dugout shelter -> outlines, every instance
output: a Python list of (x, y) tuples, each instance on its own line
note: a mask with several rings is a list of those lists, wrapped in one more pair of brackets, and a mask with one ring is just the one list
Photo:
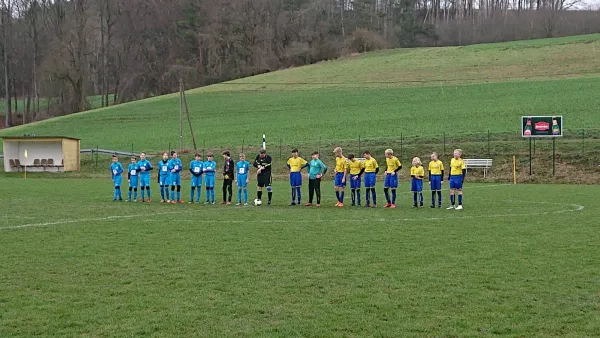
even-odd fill
[(26, 170), (29, 172), (54, 172), (77, 171), (80, 169), (80, 139), (61, 136), (23, 136), (11, 137), (7, 136), (2, 138), (3, 142), (4, 166), (5, 172), (14, 172)]

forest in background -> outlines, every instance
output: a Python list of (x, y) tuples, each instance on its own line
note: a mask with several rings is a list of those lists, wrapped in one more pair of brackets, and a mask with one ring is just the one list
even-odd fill
[(180, 78), (184, 80), (188, 89), (285, 68), (309, 64), (350, 54), (390, 48), (463, 45), (595, 33), (600, 32), (600, 10), (583, 8), (574, 0), (283, 0), (0, 0), (0, 87), (3, 116), (1, 125), (10, 126), (91, 109), (90, 97), (100, 101), (100, 107), (178, 91)]

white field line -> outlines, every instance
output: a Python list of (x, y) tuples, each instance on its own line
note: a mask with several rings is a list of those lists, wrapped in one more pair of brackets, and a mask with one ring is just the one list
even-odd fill
[[(506, 202), (513, 203), (527, 203), (548, 204), (571, 207), (571, 208), (557, 211), (537, 213), (523, 213), (517, 214), (513, 213), (481, 215), (475, 216), (465, 215), (458, 217), (399, 218), (380, 218), (358, 219), (337, 219), (334, 221), (358, 223), (369, 221), (370, 222), (409, 221), (445, 221), (455, 219), (499, 218), (504, 217), (543, 215), (580, 211), (584, 210), (585, 206), (573, 204), (565, 204), (541, 201), (526, 201), (506, 200)], [(163, 212), (150, 214), (134, 215), (112, 216), (93, 218), (76, 219), (39, 223), (33, 223), (4, 227), (0, 227), (0, 230), (10, 230), (34, 227), (44, 227), (67, 224), (95, 221), (104, 221), (116, 219), (125, 219), (143, 217), (149, 217), (170, 214), (195, 213), (202, 210), (188, 210), (182, 211)], [(331, 219), (302, 219), (296, 220), (273, 219), (269, 220), (263, 220), (259, 223), (272, 224), (279, 224), (318, 223), (331, 222)], [(180, 220), (180, 222), (209, 223), (247, 223), (249, 220), (210, 221), (199, 219), (193, 220)], [(467, 187), (468, 188), (484, 188), (506, 186), (512, 186), (509, 184), (501, 184), (493, 185), (490, 184)], [(461, 212), (454, 210), (446, 212), (448, 215), (453, 214), (460, 214)], [(412, 194), (412, 192), (403, 192), (407, 194)]]
[(33, 227), (46, 227), (50, 226), (68, 224), (84, 222), (99, 221), (104, 221), (118, 219), (124, 219), (144, 217), (150, 217), (160, 215), (172, 214), (181, 213), (176, 211), (170, 212), (164, 212), (149, 214), (145, 214), (116, 216), (112, 216), (93, 218), (74, 219), (40, 223), (32, 223), (13, 226), (4, 227), (0, 227), (0, 230), (6, 230), (26, 228)]

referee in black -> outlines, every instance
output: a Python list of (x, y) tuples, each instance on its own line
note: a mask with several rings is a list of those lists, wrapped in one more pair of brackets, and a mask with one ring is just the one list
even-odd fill
[(268, 205), (271, 205), (272, 197), (272, 175), (271, 171), (272, 167), (272, 160), (271, 156), (267, 154), (265, 149), (260, 149), (259, 154), (257, 155), (253, 165), (257, 170), (257, 199), (262, 201), (263, 188), (266, 188), (268, 195)]
[(224, 165), (223, 176), (224, 176), (222, 189), (223, 195), (223, 199), (221, 204), (225, 204), (230, 205), (232, 200), (232, 185), (234, 180), (235, 162), (231, 159), (231, 155), (229, 151), (224, 151), (222, 154), (225, 161)]

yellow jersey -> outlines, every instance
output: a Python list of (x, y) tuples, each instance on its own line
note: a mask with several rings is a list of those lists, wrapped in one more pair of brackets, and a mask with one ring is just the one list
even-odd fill
[(398, 159), (397, 157), (393, 156), (391, 158), (387, 158), (386, 156), (386, 162), (387, 168), (386, 173), (394, 173), (400, 166), (401, 168), (401, 163)]
[(289, 158), (287, 163), (290, 168), (290, 172), (300, 172), (303, 166), (307, 164), (307, 161), (300, 157), (295, 158), (291, 157), (293, 158)]
[(365, 172), (366, 173), (373, 173), (377, 171), (375, 170), (379, 167), (377, 161), (373, 158), (369, 159), (365, 159), (363, 163), (364, 164)]
[(452, 159), (450, 163), (451, 173), (449, 174), (453, 176), (456, 175), (462, 175), (462, 170), (466, 168), (466, 166), (464, 162), (461, 158), (457, 159), (453, 158)]
[(358, 160), (354, 159), (354, 161), (350, 160), (348, 163), (349, 170), (351, 175), (356, 175), (360, 174), (361, 170), (365, 168), (364, 163)]
[(348, 165), (347, 160), (346, 158), (342, 156), (343, 157), (336, 157), (336, 162), (335, 171), (336, 173), (340, 173), (344, 172), (348, 169)]
[(430, 175), (442, 175), (442, 171), (446, 170), (444, 168), (443, 162), (439, 160), (435, 160), (437, 161), (433, 161), (429, 162), (428, 169), (430, 171)]
[(411, 176), (415, 176), (417, 178), (422, 177), (420, 178), (424, 177), (425, 174), (424, 169), (422, 166), (417, 166), (419, 167), (412, 166), (410, 172)]

